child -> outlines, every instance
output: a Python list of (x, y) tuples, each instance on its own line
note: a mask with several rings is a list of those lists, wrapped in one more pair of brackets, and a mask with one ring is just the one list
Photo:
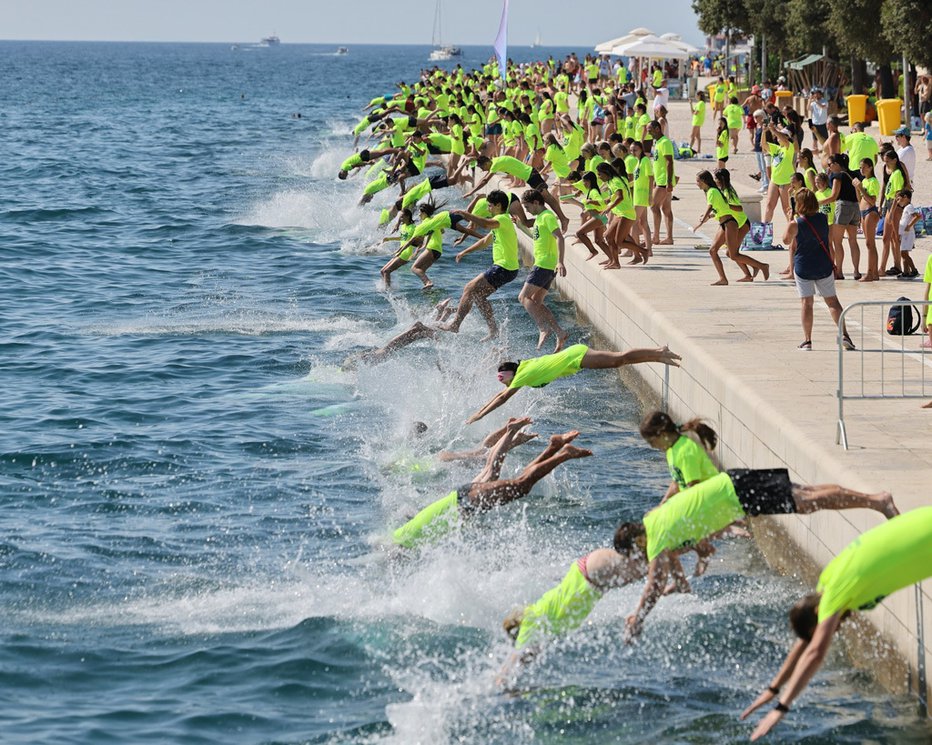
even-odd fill
[[(817, 190), (814, 194), (819, 201), (830, 197), (832, 192), (829, 186), (828, 176), (824, 173), (818, 173), (815, 178), (815, 183)], [(834, 222), (834, 203), (819, 204), (819, 211), (827, 216), (828, 224), (830, 227)]]
[(730, 135), (727, 120), (722, 116), (718, 121), (716, 137), (717, 144), (716, 147), (716, 157), (718, 161), (718, 168), (726, 168), (728, 159), (728, 148)]
[(911, 252), (915, 243), (915, 225), (922, 216), (921, 211), (911, 203), (912, 191), (907, 189), (902, 189), (896, 193), (896, 200), (902, 210), (899, 226), (900, 246), (903, 264), (903, 272), (899, 278), (908, 279), (918, 277), (919, 273), (911, 257)]
[(798, 191), (804, 188), (807, 188), (804, 174), (797, 172), (791, 177), (790, 188), (790, 199), (791, 215), (790, 219), (795, 219), (798, 215), (796, 207), (796, 201), (795, 196)]

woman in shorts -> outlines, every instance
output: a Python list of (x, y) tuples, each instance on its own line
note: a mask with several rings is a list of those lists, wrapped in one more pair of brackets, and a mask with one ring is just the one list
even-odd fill
[[(813, 306), (815, 291), (819, 293), (828, 307), (834, 321), (838, 324), (842, 311), (835, 288), (835, 263), (830, 244), (828, 220), (819, 210), (819, 202), (809, 189), (801, 189), (796, 196), (798, 217), (788, 225), (783, 241), (789, 245), (795, 240), (796, 247), (793, 259), (793, 273), (801, 303), (801, 320), (805, 339), (797, 347), (803, 351), (812, 351)], [(842, 330), (845, 350), (855, 350), (854, 345), (845, 329)]]

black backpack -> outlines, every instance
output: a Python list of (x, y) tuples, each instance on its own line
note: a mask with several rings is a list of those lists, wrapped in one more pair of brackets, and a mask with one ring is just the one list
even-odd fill
[[(912, 335), (917, 331), (921, 323), (921, 316), (918, 310), (914, 306), (910, 305), (910, 299), (905, 297), (901, 297), (896, 300), (905, 304), (891, 306), (888, 314), (886, 330), (888, 334), (896, 336)], [(913, 315), (914, 310), (916, 316), (914, 324)]]

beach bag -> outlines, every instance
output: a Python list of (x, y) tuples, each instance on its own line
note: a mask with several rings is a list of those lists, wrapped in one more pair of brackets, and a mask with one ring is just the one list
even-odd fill
[(917, 237), (920, 234), (919, 229), (920, 225), (924, 226), (924, 235), (932, 235), (932, 207), (920, 207), (923, 219), (916, 224)]
[(745, 237), (740, 247), (741, 250), (767, 250), (771, 248), (773, 244), (773, 223), (750, 222), (750, 231)]
[(885, 216), (882, 216), (878, 222), (876, 229), (875, 235), (879, 237), (883, 235), (884, 228), (885, 222)]
[(676, 154), (678, 159), (688, 159), (694, 157), (695, 153), (692, 148), (685, 144), (680, 144), (677, 149), (677, 153)]
[[(896, 302), (905, 304), (891, 306), (888, 315), (886, 331), (889, 335), (898, 336), (912, 335), (916, 332), (921, 323), (921, 315), (915, 306), (910, 305), (910, 299), (905, 297), (899, 297)], [(913, 320), (913, 311), (915, 311), (915, 324)]]

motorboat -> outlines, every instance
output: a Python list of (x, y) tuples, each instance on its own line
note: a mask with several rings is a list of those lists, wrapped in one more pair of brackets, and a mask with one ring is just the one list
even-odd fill
[(276, 46), (280, 44), (281, 42), (280, 38), (275, 34), (262, 38), (260, 42), (260, 45), (265, 47)]

